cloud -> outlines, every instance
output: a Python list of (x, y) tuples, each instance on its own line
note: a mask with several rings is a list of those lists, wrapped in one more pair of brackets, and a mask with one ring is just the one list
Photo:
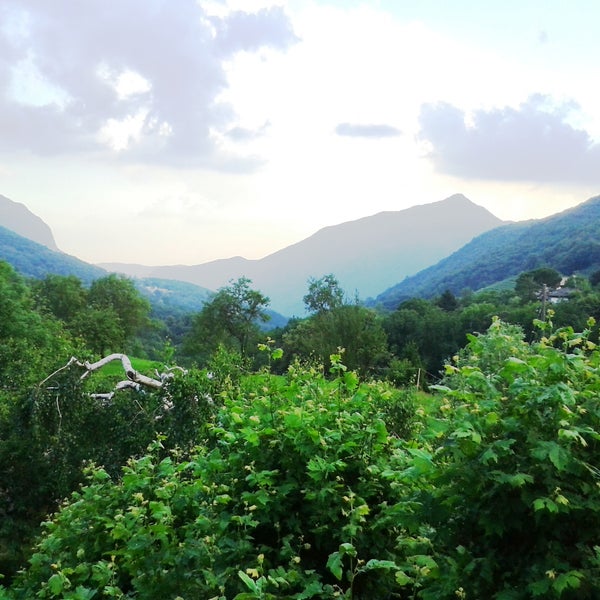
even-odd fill
[(438, 171), (455, 176), (493, 180), (545, 182), (600, 182), (600, 145), (592, 140), (588, 133), (569, 124), (568, 119), (577, 106), (573, 104), (553, 104), (550, 97), (535, 94), (517, 108), (508, 107), (476, 111), (471, 115), (467, 115), (455, 106), (445, 103), (422, 105), (420, 115), (420, 139), (430, 146), (429, 155)]
[(355, 124), (346, 122), (338, 124), (335, 129), (335, 133), (340, 136), (370, 138), (374, 138), (395, 137), (401, 135), (401, 131), (392, 126), (384, 124)]
[(216, 39), (216, 46), (225, 54), (230, 54), (240, 50), (252, 51), (264, 46), (269, 46), (276, 49), (285, 49), (293, 42), (298, 40), (284, 11), (281, 6), (273, 6), (268, 8), (264, 8), (255, 13), (249, 13), (241, 11), (232, 12), (226, 20), (220, 19), (214, 21), (217, 34)]
[[(131, 0), (115, 3), (98, 0), (73, 3), (69, 0), (38, 1), (34, 0), (3, 0), (0, 16), (0, 90), (6, 90), (0, 97), (0, 151), (27, 150), (42, 154), (85, 152), (105, 153), (127, 160), (175, 165), (202, 165), (220, 168), (227, 163), (228, 157), (221, 155), (217, 134), (226, 132), (234, 119), (234, 108), (218, 98), (228, 85), (225, 63), (237, 51), (255, 52), (264, 46), (282, 50), (297, 41), (288, 18), (281, 8), (262, 9), (255, 13), (235, 12), (218, 17), (209, 14), (195, 0)], [(243, 157), (235, 157), (235, 170), (243, 163)], [(253, 158), (247, 162), (250, 169), (257, 161)]]
[(255, 129), (251, 129), (239, 126), (233, 127), (226, 132), (226, 136), (232, 140), (238, 142), (243, 142), (255, 140), (265, 135), (270, 126), (270, 122), (266, 121), (263, 125)]

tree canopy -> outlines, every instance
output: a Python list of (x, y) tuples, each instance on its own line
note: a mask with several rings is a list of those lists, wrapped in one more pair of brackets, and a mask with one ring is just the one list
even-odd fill
[(219, 290), (203, 307), (193, 320), (191, 330), (186, 339), (185, 346), (187, 353), (194, 357), (200, 357), (206, 360), (215, 350), (221, 344), (226, 347), (238, 350), (243, 356), (247, 353), (251, 342), (257, 339), (260, 330), (259, 323), (267, 322), (269, 317), (265, 310), (269, 303), (269, 298), (265, 296), (259, 291), (250, 287), (251, 282), (248, 278), (242, 277)]

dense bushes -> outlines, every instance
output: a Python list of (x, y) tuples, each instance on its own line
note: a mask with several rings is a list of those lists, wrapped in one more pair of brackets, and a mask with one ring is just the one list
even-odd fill
[(88, 469), (90, 480), (46, 526), (46, 533), (28, 567), (15, 584), (16, 597), (60, 597), (87, 598), (98, 592), (100, 597), (201, 598), (334, 597), (346, 590), (357, 598), (385, 598), (396, 585), (393, 574), (388, 575), (394, 556), (396, 508), (402, 494), (392, 477), (384, 476), (389, 454), (411, 428), (410, 397), (382, 383), (360, 384), (355, 374), (345, 371), (339, 356), (332, 359), (339, 376), (330, 382), (313, 370), (293, 366), (284, 379), (263, 373), (245, 378), (239, 386), (223, 387), (222, 407), (209, 427), (205, 443), (185, 459), (176, 454), (165, 457), (161, 444), (154, 444), (146, 457), (131, 461), (120, 479), (113, 479), (101, 468)]
[(541, 341), (527, 344), (520, 329), (496, 320), (485, 335), (470, 336), (469, 344), (448, 364), (446, 378), (432, 396), (415, 398), (381, 383), (363, 383), (342, 365), (340, 354), (331, 357), (334, 380), (325, 379), (319, 370), (293, 364), (284, 378), (263, 372), (221, 385), (221, 408), (209, 422), (204, 443), (188, 455), (166, 454), (161, 442), (154, 443), (145, 457), (130, 461), (120, 478), (111, 478), (102, 467), (88, 469), (89, 481), (50, 521), (28, 568), (18, 578), (10, 591), (17, 598), (165, 597), (234, 599), (285, 598), (389, 598), (526, 600), (535, 598), (594, 599), (600, 592), (600, 560), (597, 533), (600, 529), (599, 420), (600, 354), (586, 331), (576, 334), (569, 327), (552, 332), (543, 323)]

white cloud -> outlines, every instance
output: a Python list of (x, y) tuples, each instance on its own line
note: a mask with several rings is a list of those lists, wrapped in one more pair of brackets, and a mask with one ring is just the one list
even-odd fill
[[(0, 163), (5, 195), (25, 203), (53, 226), (60, 247), (84, 257), (157, 263), (196, 262), (237, 254), (257, 258), (314, 233), (318, 228), (382, 211), (435, 201), (460, 191), (505, 219), (537, 216), (572, 205), (598, 192), (594, 174), (600, 135), (598, 40), (594, 29), (600, 9), (545, 10), (545, 0), (478, 5), (462, 0), (444, 3), (313, 0), (129, 0), (125, 2), (54, 0), (0, 0)], [(544, 102), (525, 100), (535, 94), (544, 95)], [(546, 43), (540, 43), (539, 31), (547, 32)]]
[[(290, 21), (279, 6), (252, 13), (238, 11), (219, 18), (207, 14), (199, 4), (191, 0), (181, 0), (177, 2), (136, 0), (115, 4), (97, 0), (74, 4), (66, 0), (41, 3), (30, 0), (4, 0), (2, 11), (9, 24), (0, 29), (0, 49), (5, 49), (12, 62), (0, 58), (0, 81), (8, 79), (10, 92), (0, 99), (2, 135), (0, 150), (9, 151), (24, 149), (40, 153), (102, 151), (102, 141), (126, 159), (186, 166), (201, 165), (219, 168), (227, 166), (228, 156), (221, 156), (210, 131), (229, 129), (234, 113), (231, 106), (217, 99), (227, 84), (225, 62), (238, 52), (254, 52), (265, 46), (281, 51), (296, 41)], [(236, 158), (236, 169), (242, 163)]]
[(395, 137), (402, 134), (399, 129), (393, 126), (386, 124), (377, 124), (347, 123), (339, 123), (335, 128), (336, 134), (340, 136), (364, 138), (378, 138)]
[(543, 182), (591, 182), (600, 183), (600, 144), (594, 142), (585, 130), (573, 127), (568, 121), (570, 114), (579, 108), (572, 103), (556, 105), (549, 97), (534, 95), (517, 108), (505, 107), (487, 110), (479, 109), (468, 115), (461, 109), (446, 103), (423, 106), (420, 117), (421, 137), (429, 143), (431, 148), (430, 155), (437, 169), (441, 172), (467, 178)]

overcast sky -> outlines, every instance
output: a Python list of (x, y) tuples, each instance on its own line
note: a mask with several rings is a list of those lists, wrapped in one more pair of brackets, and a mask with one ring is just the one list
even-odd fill
[(60, 249), (90, 262), (113, 261), (149, 264), (194, 264), (237, 255), (258, 259), (328, 226), (389, 210), (438, 201), (459, 192), (504, 220), (546, 217), (600, 193), (600, 4), (595, 0), (412, 1), (290, 0), (284, 3), (265, 0), (196, 1), (192, 0), (0, 0), (0, 193), (23, 204), (50, 224)]

